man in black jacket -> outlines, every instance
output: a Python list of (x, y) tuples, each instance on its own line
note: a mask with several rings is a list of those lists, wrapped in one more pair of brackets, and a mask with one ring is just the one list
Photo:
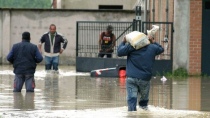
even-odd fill
[[(44, 42), (44, 47), (45, 63), (45, 70), (51, 70), (52, 66), (55, 72), (58, 72), (59, 56), (63, 52), (66, 47), (68, 42), (67, 39), (64, 38), (63, 35), (60, 34), (56, 32), (56, 26), (53, 24), (51, 24), (49, 28), (49, 32), (46, 33), (41, 37), (40, 42), (38, 46), (41, 53), (42, 42), (43, 44)], [(62, 46), (61, 48), (61, 44), (63, 44)]]
[(30, 33), (28, 32), (23, 32), (22, 37), (22, 42), (18, 43), (13, 45), (12, 49), (7, 56), (7, 60), (11, 63), (13, 64), (15, 76), (14, 84), (14, 88), (13, 92), (21, 92), (24, 82), (25, 82), (26, 93), (27, 92), (34, 92), (35, 84), (34, 78), (34, 74), (36, 69), (37, 64), (35, 63), (40, 63), (43, 59), (43, 58), (36, 45), (30, 43)]

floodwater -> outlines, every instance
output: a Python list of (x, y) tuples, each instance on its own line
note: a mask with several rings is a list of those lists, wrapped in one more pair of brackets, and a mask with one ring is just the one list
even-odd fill
[(2, 65), (0, 68), (0, 118), (8, 118), (12, 117), (19, 118), (187, 118), (206, 118), (210, 117), (210, 78), (188, 77), (190, 78), (174, 78), (176, 79), (169, 78), (165, 81), (161, 81), (161, 77), (154, 77), (151, 84), (149, 107), (149, 111), (144, 111), (138, 108), (136, 112), (127, 112), (126, 99), (125, 78), (106, 78), (90, 77), (90, 73), (83, 73), (75, 72), (75, 67), (71, 66), (60, 66), (60, 75), (50, 74), (46, 74), (44, 70), (44, 66), (39, 65), (35, 74), (36, 88), (34, 93), (26, 93), (24, 86), (21, 93), (12, 93), (14, 76), (12, 70), (12, 66)]

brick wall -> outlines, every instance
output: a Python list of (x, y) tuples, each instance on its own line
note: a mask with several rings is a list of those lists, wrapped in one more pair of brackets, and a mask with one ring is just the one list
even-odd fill
[(190, 54), (189, 57), (189, 73), (190, 75), (199, 74), (201, 73), (201, 44), (202, 38), (201, 40), (202, 34), (202, 0), (190, 0), (190, 32), (189, 49)]

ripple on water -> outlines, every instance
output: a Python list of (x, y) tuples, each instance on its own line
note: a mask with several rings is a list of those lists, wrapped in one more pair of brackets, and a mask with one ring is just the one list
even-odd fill
[[(85, 73), (73, 71), (67, 71), (59, 70), (59, 74), (56, 74), (52, 71), (51, 71), (47, 73), (46, 72), (45, 70), (40, 70), (36, 71), (34, 75), (36, 76), (34, 77), (40, 77), (37, 79), (41, 79), (42, 77), (51, 76), (89, 76), (90, 74), (89, 73)], [(14, 75), (13, 71), (11, 70), (1, 70), (0, 73), (0, 75)]]
[(149, 106), (149, 111), (144, 111), (139, 109), (135, 112), (127, 112), (127, 108), (125, 105), (124, 107), (110, 108), (93, 109), (77, 110), (44, 110), (24, 111), (15, 111), (1, 112), (0, 110), (0, 115), (4, 117), (12, 117), (10, 116), (17, 117), (42, 117), (47, 118), (56, 117), (60, 117), (85, 118), (90, 118), (94, 117), (101, 118), (116, 118), (121, 117), (119, 118), (128, 117), (130, 118), (135, 117), (135, 118), (139, 116), (139, 117), (156, 118), (162, 117), (169, 118), (167, 117), (174, 118), (183, 118), (187, 117), (194, 118), (207, 118), (210, 116), (208, 112), (191, 111), (185, 110), (174, 110), (157, 107), (153, 106)]

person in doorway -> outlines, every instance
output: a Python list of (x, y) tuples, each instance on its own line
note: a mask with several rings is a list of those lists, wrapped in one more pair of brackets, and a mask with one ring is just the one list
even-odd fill
[(117, 50), (117, 55), (120, 56), (127, 56), (126, 73), (126, 85), (127, 97), (128, 111), (136, 111), (136, 108), (138, 95), (140, 95), (139, 105), (141, 109), (147, 110), (148, 108), (149, 94), (150, 86), (150, 82), (152, 75), (152, 70), (153, 64), (155, 60), (155, 56), (160, 54), (164, 52), (164, 48), (154, 40), (154, 37), (155, 31), (148, 31), (148, 35), (147, 36), (150, 42), (150, 44), (146, 46), (139, 49), (138, 50), (131, 46), (130, 43), (125, 43), (127, 42), (125, 37), (119, 46)]
[[(45, 70), (52, 70), (52, 69), (57, 73), (58, 73), (59, 57), (60, 54), (62, 54), (67, 45), (68, 42), (67, 39), (65, 39), (63, 35), (57, 32), (56, 31), (56, 26), (53, 24), (51, 24), (49, 28), (49, 32), (46, 33), (41, 37), (40, 42), (38, 45), (38, 47), (41, 53), (42, 44), (44, 43), (44, 52), (45, 66)], [(62, 44), (62, 48), (61, 46)]]
[(112, 57), (113, 49), (115, 45), (116, 38), (114, 34), (112, 33), (113, 29), (113, 26), (109, 25), (108, 25), (106, 29), (106, 32), (102, 32), (99, 37), (99, 52), (98, 57), (99, 57), (103, 58), (106, 54), (107, 58), (111, 58)]
[(14, 84), (14, 88), (13, 92), (21, 92), (24, 82), (25, 84), (26, 92), (34, 92), (35, 85), (34, 74), (36, 69), (37, 63), (40, 63), (43, 59), (43, 58), (36, 45), (30, 43), (30, 33), (28, 32), (23, 32), (22, 35), (22, 42), (13, 45), (13, 46), (11, 50), (7, 56), (7, 60), (11, 63), (13, 64), (15, 76)]

